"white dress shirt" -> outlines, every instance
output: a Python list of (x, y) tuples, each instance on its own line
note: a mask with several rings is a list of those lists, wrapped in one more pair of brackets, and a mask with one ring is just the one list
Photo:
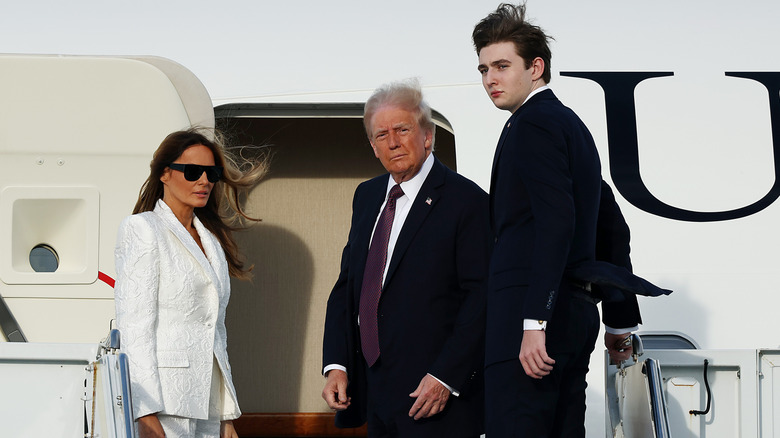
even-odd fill
[[(386, 261), (383, 273), (383, 285), (386, 277), (387, 270), (393, 255), (395, 245), (398, 239), (401, 230), (416, 197), (419, 192), (433, 165), (433, 155), (431, 152), (425, 161), (421, 169), (414, 177), (407, 181), (400, 183), (400, 186), (404, 194), (397, 199), (394, 218), (389, 238)], [(390, 175), (387, 186), (385, 200), (380, 209), (372, 231), (372, 241), (375, 229), (386, 203), (390, 190), (397, 184)]]

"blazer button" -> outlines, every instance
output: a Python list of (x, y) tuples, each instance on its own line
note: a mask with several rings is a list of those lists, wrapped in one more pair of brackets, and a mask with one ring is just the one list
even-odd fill
[(209, 328), (213, 327), (212, 326), (212, 323), (208, 322), (207, 324), (206, 322), (206, 326)]

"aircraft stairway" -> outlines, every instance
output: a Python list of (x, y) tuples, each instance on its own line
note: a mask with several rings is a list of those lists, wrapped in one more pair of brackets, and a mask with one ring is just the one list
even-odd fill
[(633, 336), (634, 352), (631, 359), (620, 365), (611, 365), (605, 352), (606, 420), (606, 436), (616, 438), (689, 438), (780, 437), (780, 352), (777, 348), (765, 349), (700, 349), (696, 343), (685, 335), (674, 333), (647, 333)]
[(615, 438), (671, 438), (671, 433), (660, 365), (657, 360), (650, 358), (639, 360), (644, 352), (642, 340), (638, 335), (634, 334), (631, 339), (634, 350), (632, 358), (633, 363), (627, 365), (623, 363), (619, 364), (613, 376), (613, 385), (608, 384), (607, 396), (612, 435)]
[(99, 344), (57, 343), (0, 342), (0, 400), (0, 437), (95, 438), (132, 438), (135, 434), (129, 380), (128, 360), (126, 354), (118, 351), (120, 341), (118, 330), (112, 330), (107, 338)]

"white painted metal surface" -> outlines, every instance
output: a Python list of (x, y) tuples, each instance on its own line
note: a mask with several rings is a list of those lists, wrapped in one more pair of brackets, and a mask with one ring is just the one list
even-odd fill
[[(91, 379), (86, 370), (87, 366), (97, 357), (97, 344), (56, 344), (44, 343), (36, 344), (0, 343), (0, 386), (4, 395), (0, 398), (0, 410), (4, 419), (0, 424), (0, 437), (52, 437), (73, 438), (83, 436), (85, 419), (84, 410), (86, 395), (85, 380)], [(53, 429), (52, 424), (58, 425)]]
[[(738, 437), (777, 437), (778, 419), (778, 404), (776, 400), (780, 393), (780, 376), (777, 372), (779, 354), (777, 350), (647, 350), (640, 360), (654, 358), (660, 363), (672, 437), (676, 438), (685, 437), (729, 438)], [(606, 382), (618, 385), (613, 398), (609, 396), (606, 402), (620, 405), (623, 432), (625, 437), (651, 437), (648, 412), (649, 408), (646, 392), (643, 388), (647, 377), (641, 372), (641, 363), (628, 366), (622, 375), (615, 366), (607, 367)], [(708, 374), (711, 396), (710, 411), (702, 415), (693, 415), (691, 411), (704, 411), (708, 397), (704, 381), (704, 359), (709, 361)], [(611, 418), (612, 431), (618, 426), (619, 419)]]
[(0, 399), (0, 410), (2, 417), (0, 424), (0, 436), (10, 438), (44, 437), (67, 438), (99, 437), (104, 438), (132, 438), (134, 426), (129, 415), (131, 406), (126, 388), (127, 384), (122, 382), (121, 356), (101, 349), (98, 344), (48, 343), (0, 343), (0, 385), (2, 392)]

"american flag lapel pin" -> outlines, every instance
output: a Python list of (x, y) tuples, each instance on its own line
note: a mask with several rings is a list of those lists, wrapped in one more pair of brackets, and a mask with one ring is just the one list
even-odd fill
[(428, 197), (425, 202), (427, 205), (431, 205), (432, 203), (432, 199), (429, 197)]

